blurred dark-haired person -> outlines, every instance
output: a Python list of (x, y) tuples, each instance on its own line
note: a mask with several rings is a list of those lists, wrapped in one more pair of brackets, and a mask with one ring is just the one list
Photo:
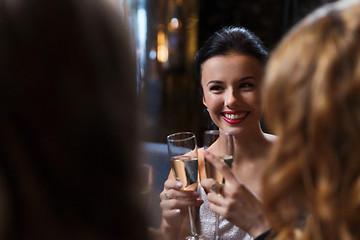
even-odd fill
[(144, 217), (138, 203), (136, 180), (137, 145), (136, 116), (136, 87), (134, 59), (130, 49), (126, 26), (118, 12), (105, 1), (89, 0), (85, 1), (75, 0), (50, 1), (46, 0), (0, 0), (0, 197), (0, 238), (21, 240), (58, 239), (147, 239)]

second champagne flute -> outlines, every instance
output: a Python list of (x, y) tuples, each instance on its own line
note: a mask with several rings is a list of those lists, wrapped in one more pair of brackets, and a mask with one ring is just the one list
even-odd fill
[[(232, 168), (234, 147), (233, 133), (219, 130), (209, 130), (205, 131), (204, 138), (204, 148), (209, 150), (216, 155), (230, 167), (228, 168)], [(225, 184), (225, 180), (222, 174), (209, 162), (205, 159), (205, 167), (206, 177), (214, 179), (216, 181), (212, 188), (217, 194), (221, 194), (221, 187)], [(215, 234), (214, 239), (217, 240), (219, 239), (219, 215), (216, 213)]]
[[(197, 191), (198, 183), (198, 159), (197, 146), (196, 139), (194, 134), (190, 132), (181, 132), (172, 134), (167, 137), (168, 152), (169, 152), (171, 166), (176, 180), (181, 181), (183, 185), (182, 188), (183, 191)], [(191, 236), (186, 237), (186, 239), (195, 240), (208, 240), (207, 237), (198, 235), (196, 229), (193, 214), (193, 207), (188, 207), (189, 216), (190, 224)]]

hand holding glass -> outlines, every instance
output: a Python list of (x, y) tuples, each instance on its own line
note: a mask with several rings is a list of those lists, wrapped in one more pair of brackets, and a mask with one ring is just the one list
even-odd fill
[[(219, 130), (209, 130), (205, 131), (204, 138), (204, 148), (207, 149), (216, 155), (229, 166), (230, 170), (232, 168), (234, 148), (233, 133)], [(225, 180), (222, 173), (220, 173), (205, 157), (205, 170), (207, 178), (212, 178), (216, 181), (214, 185), (213, 183), (212, 190), (219, 194), (221, 194), (221, 187), (225, 184)], [(219, 216), (220, 215), (216, 214), (215, 236), (215, 240), (219, 240)]]
[[(196, 139), (194, 134), (190, 132), (181, 132), (172, 134), (167, 137), (168, 153), (169, 151), (170, 161), (174, 175), (177, 180), (182, 182), (182, 190), (187, 191), (197, 191), (198, 181), (198, 161), (197, 146)], [(192, 207), (188, 207), (190, 224), (191, 236), (186, 237), (186, 239), (195, 240), (208, 240), (208, 238), (204, 236), (199, 236), (196, 230), (193, 215), (193, 211)]]

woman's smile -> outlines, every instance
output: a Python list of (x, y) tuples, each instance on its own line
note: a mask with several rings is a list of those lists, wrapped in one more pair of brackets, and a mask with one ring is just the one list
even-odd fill
[(221, 113), (222, 118), (228, 123), (232, 124), (236, 124), (240, 123), (245, 120), (249, 113), (250, 112), (240, 111), (225, 111)]

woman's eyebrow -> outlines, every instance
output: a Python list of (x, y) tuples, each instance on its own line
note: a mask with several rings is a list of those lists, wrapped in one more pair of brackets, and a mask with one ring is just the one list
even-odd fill
[(209, 81), (206, 85), (213, 84), (223, 84), (223, 82), (218, 80), (213, 80)]
[[(206, 85), (208, 86), (210, 84), (223, 84), (223, 81), (217, 80), (213, 80), (209, 81)], [(253, 79), (256, 80), (256, 78), (252, 76), (247, 76), (242, 78), (241, 78), (237, 81), (241, 82), (249, 79)]]
[(250, 79), (252, 79), (256, 80), (256, 78), (252, 76), (247, 76), (245, 77), (244, 77), (238, 80), (241, 81), (239, 82), (244, 81)]

